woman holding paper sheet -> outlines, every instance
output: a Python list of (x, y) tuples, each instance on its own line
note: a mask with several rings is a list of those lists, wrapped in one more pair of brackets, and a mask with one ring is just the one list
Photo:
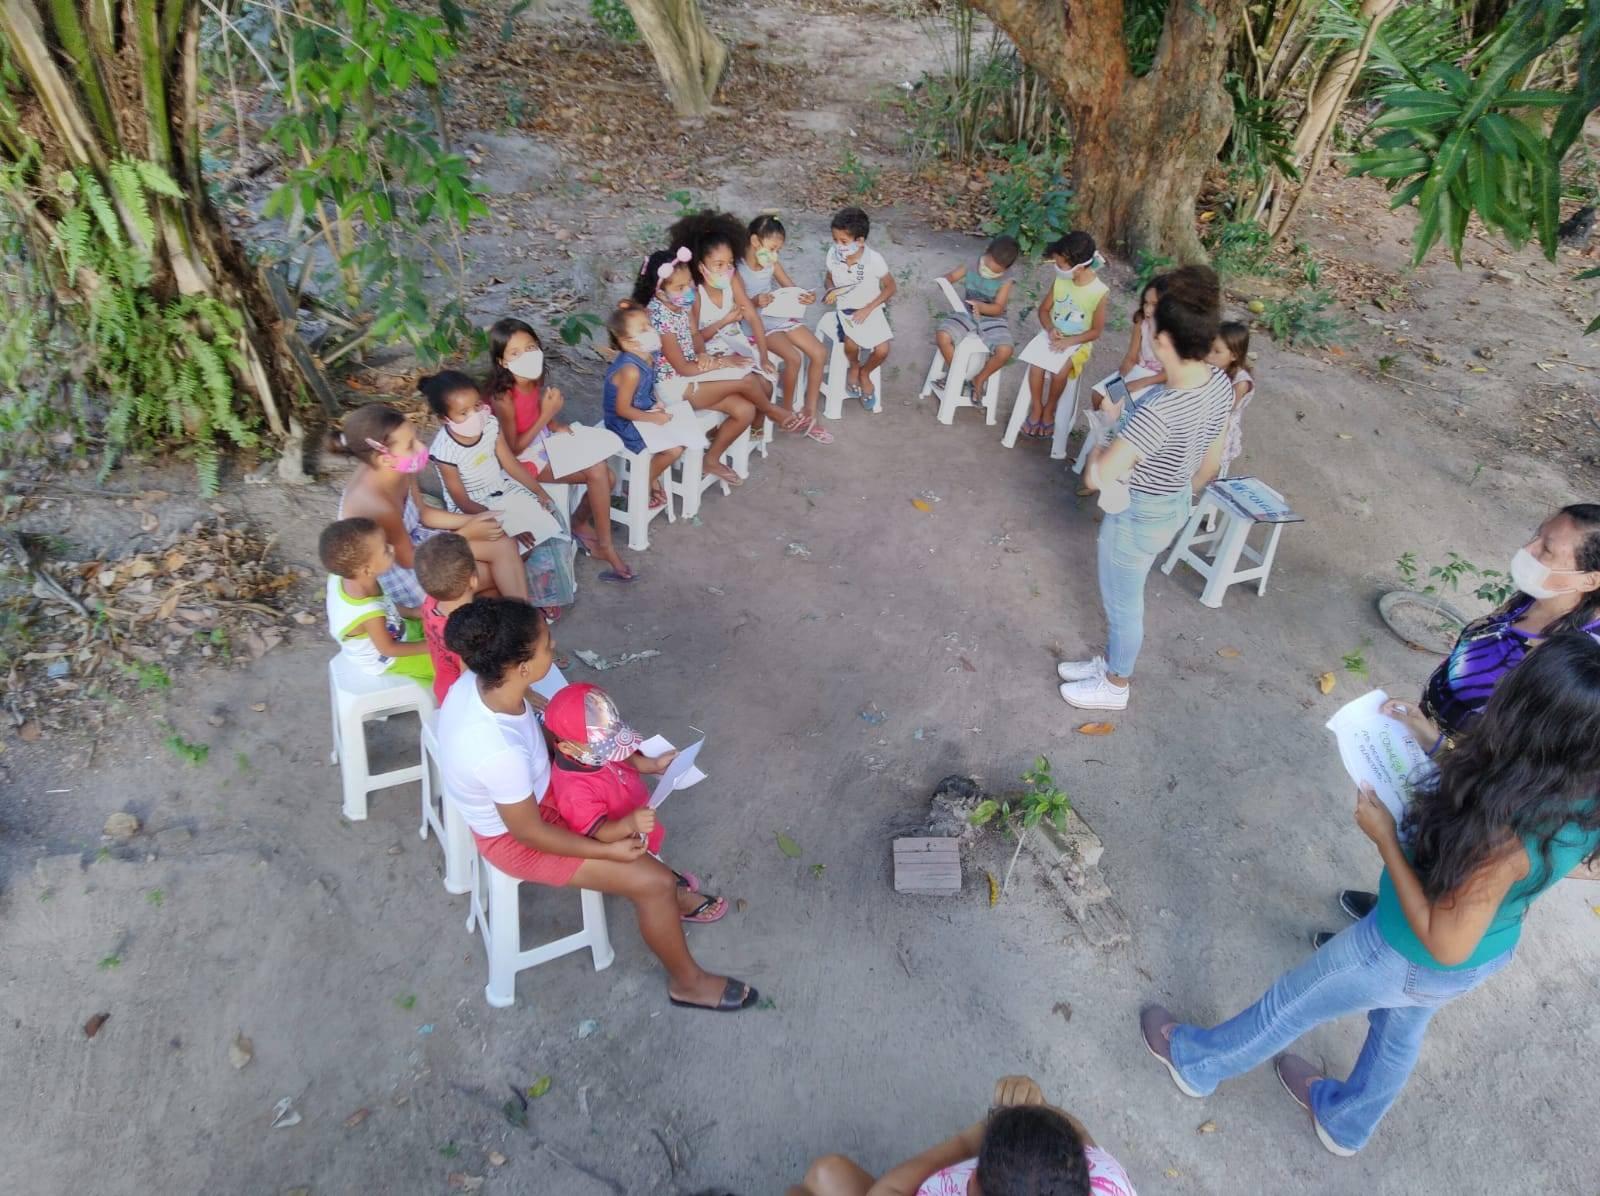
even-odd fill
[[(1390, 698), (1381, 711), (1403, 723), (1431, 757), (1450, 749), (1481, 713), (1495, 688), (1543, 639), (1558, 632), (1576, 630), (1600, 637), (1600, 504), (1572, 504), (1546, 518), (1531, 541), (1516, 552), (1507, 572), (1519, 591), (1499, 609), (1466, 625), (1447, 657), (1429, 676), (1420, 703)], [(1361, 919), (1375, 906), (1377, 895), (1368, 891), (1345, 889), (1339, 893), (1339, 906), (1353, 919)], [(1313, 942), (1320, 946), (1333, 936), (1325, 931), (1313, 935)]]
[[(1403, 1087), (1417, 1059), (1427, 1025), (1437, 1010), (1510, 963), (1527, 908), (1541, 894), (1600, 849), (1600, 643), (1579, 631), (1555, 635), (1499, 684), (1474, 727), (1432, 773), (1415, 782), (1402, 826), (1368, 789), (1357, 793), (1355, 821), (1379, 852), (1385, 866), (1376, 910), (1277, 981), (1255, 1005), (1213, 1029), (1181, 1024), (1164, 1006), (1148, 1006), (1140, 1016), (1145, 1044), (1187, 1096), (1206, 1096), (1221, 1082), (1273, 1057), (1284, 1089), (1309, 1112), (1319, 1141), (1334, 1154), (1351, 1155), (1364, 1146)], [(1296, 1055), (1277, 1053), (1323, 1021), (1366, 1011), (1370, 1031), (1347, 1080), (1332, 1079)]]
[(1060, 663), (1061, 698), (1077, 708), (1118, 710), (1127, 707), (1132, 673), (1142, 645), (1145, 583), (1158, 554), (1169, 545), (1189, 516), (1193, 493), (1217, 477), (1234, 390), (1228, 376), (1206, 363), (1219, 326), (1220, 288), (1216, 273), (1205, 266), (1174, 270), (1154, 312), (1155, 347), (1168, 378), (1167, 387), (1128, 413), (1110, 444), (1092, 449), (1084, 477), (1102, 491), (1100, 506), (1107, 512), (1096, 539), (1098, 579), (1109, 631), (1106, 657)]
[(672, 870), (646, 853), (645, 835), (633, 834), (607, 842), (566, 830), (551, 798), (551, 761), (539, 720), (528, 700), (529, 686), (541, 680), (551, 667), (553, 644), (547, 625), (535, 609), (525, 604), (480, 599), (455, 610), (445, 627), (446, 644), (469, 668), (452, 688), (436, 717), (443, 790), (471, 829), (478, 851), (501, 871), (530, 883), (587, 889), (627, 897), (636, 907), (641, 937), (667, 970), (669, 998), (677, 1006), (728, 1012), (750, 1007), (759, 997), (748, 983), (705, 972), (692, 957), (684, 937), (683, 916), (704, 900), (681, 885)]

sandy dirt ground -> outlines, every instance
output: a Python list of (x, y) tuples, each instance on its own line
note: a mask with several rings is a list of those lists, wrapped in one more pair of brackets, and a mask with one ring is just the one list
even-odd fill
[[(1531, 914), (1517, 964), (1437, 1017), (1410, 1086), (1367, 1150), (1347, 1161), (1326, 1155), (1267, 1068), (1198, 1101), (1183, 1098), (1139, 1044), (1136, 1011), (1152, 998), (1202, 1022), (1231, 1014), (1308, 951), (1307, 932), (1340, 925), (1334, 891), (1376, 881), (1378, 858), (1351, 822), (1352, 799), (1322, 721), (1370, 684), (1414, 693), (1433, 663), (1386, 632), (1373, 607), (1402, 551), (1501, 566), (1550, 508), (1600, 490), (1594, 425), (1577, 419), (1531, 445), (1520, 438), (1556, 388), (1594, 400), (1600, 352), (1549, 299), (1557, 267), (1482, 244), (1463, 273), (1441, 260), (1410, 276), (1397, 310), (1353, 309), (1358, 343), (1341, 356), (1286, 352), (1257, 337), (1258, 386), (1237, 468), (1279, 486), (1307, 521), (1287, 529), (1266, 595), (1233, 590), (1220, 611), (1201, 608), (1194, 574), (1153, 575), (1135, 699), (1108, 737), (1086, 737), (1056, 693), (1053, 660), (1104, 646), (1093, 557), (1095, 510), (1036, 445), (1006, 450), (974, 411), (943, 428), (916, 395), (930, 350), (931, 274), (971, 257), (980, 243), (893, 208), (875, 212), (874, 237), (904, 288), (881, 417), (848, 407), (831, 448), (782, 440), (733, 497), (708, 496), (700, 524), (656, 525), (639, 586), (606, 588), (582, 565), (579, 604), (557, 630), (559, 650), (661, 655), (597, 676), (574, 659), (569, 676), (604, 683), (634, 724), (682, 743), (704, 731), (707, 782), (667, 803), (668, 855), (742, 908), (690, 938), (703, 963), (755, 982), (771, 1007), (725, 1018), (674, 1010), (624, 902), (608, 903), (617, 962), (602, 975), (574, 955), (521, 976), (514, 1010), (489, 1009), (481, 944), (464, 932), (465, 900), (444, 893), (436, 843), (419, 841), (415, 787), (374, 795), (368, 822), (344, 823), (328, 751), (324, 635), (306, 628), (253, 664), (197, 671), (89, 735), (5, 741), (0, 865), (0, 1119), (8, 1128), (0, 1189), (16, 1192), (446, 1192), (605, 1193), (780, 1192), (816, 1153), (842, 1149), (881, 1169), (973, 1119), (1000, 1073), (1030, 1072), (1125, 1164), (1142, 1193), (1592, 1191), (1583, 1124), (1596, 1092), (1599, 885), (1563, 882)], [(989, 835), (974, 849), (960, 898), (911, 898), (891, 891), (890, 840), (919, 827), (939, 778), (968, 772), (999, 792), (1042, 753), (1106, 846), (1102, 868), (1130, 937), (1107, 950), (1091, 944), (1025, 856), (1007, 899), (991, 909), (981, 872), (1003, 870), (1010, 844)], [(478, 304), (485, 319), (512, 308), (518, 282), (589, 276), (596, 306), (626, 286), (633, 222), (670, 220), (670, 204), (598, 197), (579, 210), (528, 162), (564, 171), (548, 146), (485, 129), (480, 173), (523, 180), (495, 204), (522, 228), (558, 218), (590, 240), (569, 248), (495, 232), (507, 262)], [(1358, 271), (1398, 272), (1408, 229), (1366, 184), (1329, 182), (1309, 205), (1306, 239)], [(315, 572), (314, 543), (343, 482), (336, 469), (307, 489), (233, 485), (221, 501), (276, 531), (283, 560)], [(102, 500), (65, 496), (28, 514), (84, 544), (118, 537)], [(741, 213), (773, 202), (755, 160), (720, 168), (702, 192)], [(1365, 1025), (1355, 1017), (1315, 1031), (1300, 1050), (1342, 1072), (1353, 1062)], [(577, 897), (541, 889), (524, 895), (527, 931), (552, 936), (576, 925)], [(598, 409), (596, 363), (554, 364), (578, 416)], [(791, 220), (791, 257), (817, 263), (827, 215), (810, 210)], [(414, 750), (414, 728), (398, 718), (373, 734), (392, 759)], [(212, 749), (202, 765), (183, 764), (162, 745), (167, 727)], [(127, 844), (100, 839), (107, 814), (130, 810), (145, 829)], [(922, 33), (903, 22), (888, 30), (914, 69)], [(1127, 333), (1110, 332), (1090, 372), (1113, 369)], [(518, 1127), (503, 1106), (549, 1077)], [(1114, 312), (1132, 308), (1125, 266), (1113, 265)], [(254, 1057), (236, 1070), (228, 1046), (242, 1033)], [(285, 1096), (303, 1120), (269, 1129)], [(876, 17), (846, 13), (829, 19), (863, 32)], [(91, 1042), (81, 1027), (97, 1011), (111, 1015)], [(1359, 651), (1371, 680), (1340, 664)], [(837, 100), (835, 125), (861, 114)]]

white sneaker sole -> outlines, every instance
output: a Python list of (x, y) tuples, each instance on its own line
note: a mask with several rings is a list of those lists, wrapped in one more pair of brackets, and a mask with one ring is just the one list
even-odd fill
[(1141, 1032), (1141, 1039), (1148, 1053), (1166, 1068), (1175, 1086), (1186, 1096), (1196, 1099), (1203, 1099), (1203, 1095), (1189, 1087), (1183, 1080), (1173, 1064), (1155, 1050)]
[(1068, 687), (1065, 683), (1059, 689), (1062, 699), (1075, 708), (1095, 710), (1125, 710), (1128, 704), (1128, 700), (1125, 691), (1120, 701), (1086, 699), (1068, 695), (1066, 691)]

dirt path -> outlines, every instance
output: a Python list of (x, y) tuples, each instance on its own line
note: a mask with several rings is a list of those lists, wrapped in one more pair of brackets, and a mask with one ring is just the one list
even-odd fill
[[(557, 637), (562, 651), (660, 649), (660, 657), (599, 676), (635, 724), (681, 742), (704, 729), (709, 782), (667, 804), (668, 855), (748, 907), (692, 937), (704, 963), (756, 982), (774, 1008), (722, 1020), (673, 1011), (624, 905), (609, 903), (616, 964), (600, 976), (574, 956), (524, 975), (513, 1011), (486, 1007), (481, 945), (463, 932), (464, 901), (444, 894), (435, 844), (418, 842), (415, 789), (375, 796), (369, 822), (344, 825), (327, 753), (323, 638), (305, 631), (249, 668), (208, 670), (108, 727), (88, 767), (85, 737), (6, 743), (0, 939), (1, 1119), (12, 1128), (0, 1189), (37, 1192), (450, 1192), (484, 1175), (486, 1193), (775, 1193), (824, 1149), (883, 1167), (967, 1123), (1000, 1072), (1032, 1072), (1125, 1163), (1142, 1193), (1581, 1191), (1590, 1179), (1580, 1122), (1594, 1083), (1573, 1061), (1593, 1040), (1595, 886), (1567, 881), (1539, 905), (1515, 967), (1438, 1018), (1407, 1094), (1361, 1156), (1337, 1162), (1320, 1150), (1267, 1070), (1239, 1079), (1203, 1103), (1184, 1100), (1138, 1047), (1135, 1013), (1152, 996), (1199, 1020), (1231, 1013), (1304, 952), (1307, 930), (1337, 923), (1333, 891), (1377, 876), (1321, 722), (1368, 683), (1339, 664), (1360, 651), (1374, 684), (1413, 691), (1432, 664), (1388, 636), (1372, 606), (1404, 550), (1500, 565), (1546, 510), (1595, 492), (1594, 433), (1577, 425), (1572, 453), (1519, 449), (1539, 382), (1595, 393), (1596, 352), (1538, 282), (1553, 267), (1483, 248), (1488, 267), (1425, 266), (1404, 305), (1329, 362), (1258, 343), (1260, 396), (1249, 410), (1241, 466), (1282, 488), (1308, 522), (1287, 531), (1267, 595), (1232, 593), (1220, 612), (1199, 607), (1194, 576), (1154, 577), (1136, 700), (1111, 737), (1087, 739), (1055, 694), (1051, 653), (1096, 646), (1103, 634), (1093, 571), (1094, 515), (1037, 449), (1005, 450), (971, 412), (947, 430), (914, 398), (932, 341), (920, 286), (895, 306), (897, 341), (881, 419), (848, 409), (831, 448), (780, 442), (733, 499), (709, 498), (701, 525), (658, 526), (640, 587), (617, 592), (589, 580)], [(1091, 947), (1027, 864), (995, 910), (975, 882), (955, 901), (893, 895), (888, 840), (919, 823), (935, 781), (959, 770), (1001, 786), (1042, 753), (1108, 847), (1102, 864), (1132, 937), (1109, 952)], [(558, 159), (485, 129), (483, 173), (526, 184), (495, 202), (509, 223), (480, 246), (501, 256), (482, 314), (533, 307), (538, 288), (584, 282), (591, 307), (623, 288), (637, 226), (671, 217), (668, 201), (591, 193), (580, 208), (549, 187)], [(1312, 205), (1307, 238), (1330, 255), (1395, 272), (1406, 230), (1366, 184), (1333, 183)], [(301, 491), (243, 487), (225, 500), (278, 530), (285, 559), (310, 563), (340, 477)], [(888, 209), (873, 234), (904, 287), (972, 254), (975, 242)], [(807, 162), (767, 140), (707, 194), (740, 212), (766, 205)], [(1348, 1068), (1364, 1028), (1355, 1018), (1309, 1035), (1305, 1052)], [(543, 891), (526, 899), (530, 931), (551, 934), (574, 923), (576, 899)], [(183, 765), (163, 748), (157, 718), (212, 750), (203, 765)], [(915, 27), (860, 14), (830, 17), (834, 28), (887, 30), (910, 55)], [(126, 847), (98, 839), (107, 813), (131, 809), (146, 829)], [(596, 404), (598, 376), (557, 365), (580, 416)], [(790, 242), (815, 261), (827, 214), (797, 214)], [(816, 126), (849, 125), (860, 105), (816, 99)], [(502, 1106), (549, 1075), (521, 1129)], [(252, 1040), (253, 1061), (235, 1071), (227, 1054), (236, 1032)], [(561, 218), (573, 242), (517, 233)], [(1090, 370), (1113, 367), (1122, 337), (1110, 334)], [(977, 863), (1000, 870), (1008, 846), (988, 842)], [(304, 1120), (268, 1128), (284, 1096)], [(62, 517), (77, 529), (95, 517), (86, 499)], [(80, 1027), (100, 1011), (112, 1015), (91, 1042)], [(798, 861), (778, 851), (778, 830), (803, 847)], [(398, 720), (381, 742), (410, 750)]]

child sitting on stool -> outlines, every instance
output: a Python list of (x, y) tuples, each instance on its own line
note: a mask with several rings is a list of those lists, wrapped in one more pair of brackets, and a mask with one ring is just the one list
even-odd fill
[[(1009, 271), (1021, 252), (1018, 242), (1010, 236), (1000, 236), (991, 241), (984, 254), (970, 266), (958, 266), (943, 277), (952, 284), (963, 283), (963, 295), (968, 311), (944, 315), (936, 331), (936, 343), (947, 369), (951, 366), (957, 341), (969, 335), (978, 335), (990, 355), (971, 382), (973, 401), (981, 402), (986, 382), (1012, 357), (1014, 341), (1006, 314), (1013, 284)], [(961, 386), (963, 380), (946, 378), (944, 385)], [(942, 388), (935, 389), (943, 397)]]
[[(564, 825), (573, 832), (609, 844), (635, 835), (644, 837), (646, 851), (658, 856), (665, 832), (649, 804), (651, 796), (639, 774), (661, 774), (676, 756), (676, 751), (653, 759), (639, 753), (643, 738), (622, 720), (614, 703), (602, 689), (589, 683), (565, 686), (551, 698), (544, 711), (543, 722), (554, 749), (550, 796)], [(723, 897), (700, 894), (698, 876), (678, 873), (678, 903), (682, 921), (704, 923), (716, 922), (727, 914), (728, 904)]]
[[(319, 557), (329, 572), (326, 589), (326, 606), (330, 632), (344, 655), (362, 672), (374, 676), (394, 671), (427, 686), (434, 678), (428, 648), (419, 635), (408, 638), (408, 629), (377, 579), (394, 565), (394, 551), (380, 526), (370, 518), (354, 517), (336, 521), (325, 528), (319, 539)], [(469, 567), (476, 578), (476, 560), (469, 560)]]

